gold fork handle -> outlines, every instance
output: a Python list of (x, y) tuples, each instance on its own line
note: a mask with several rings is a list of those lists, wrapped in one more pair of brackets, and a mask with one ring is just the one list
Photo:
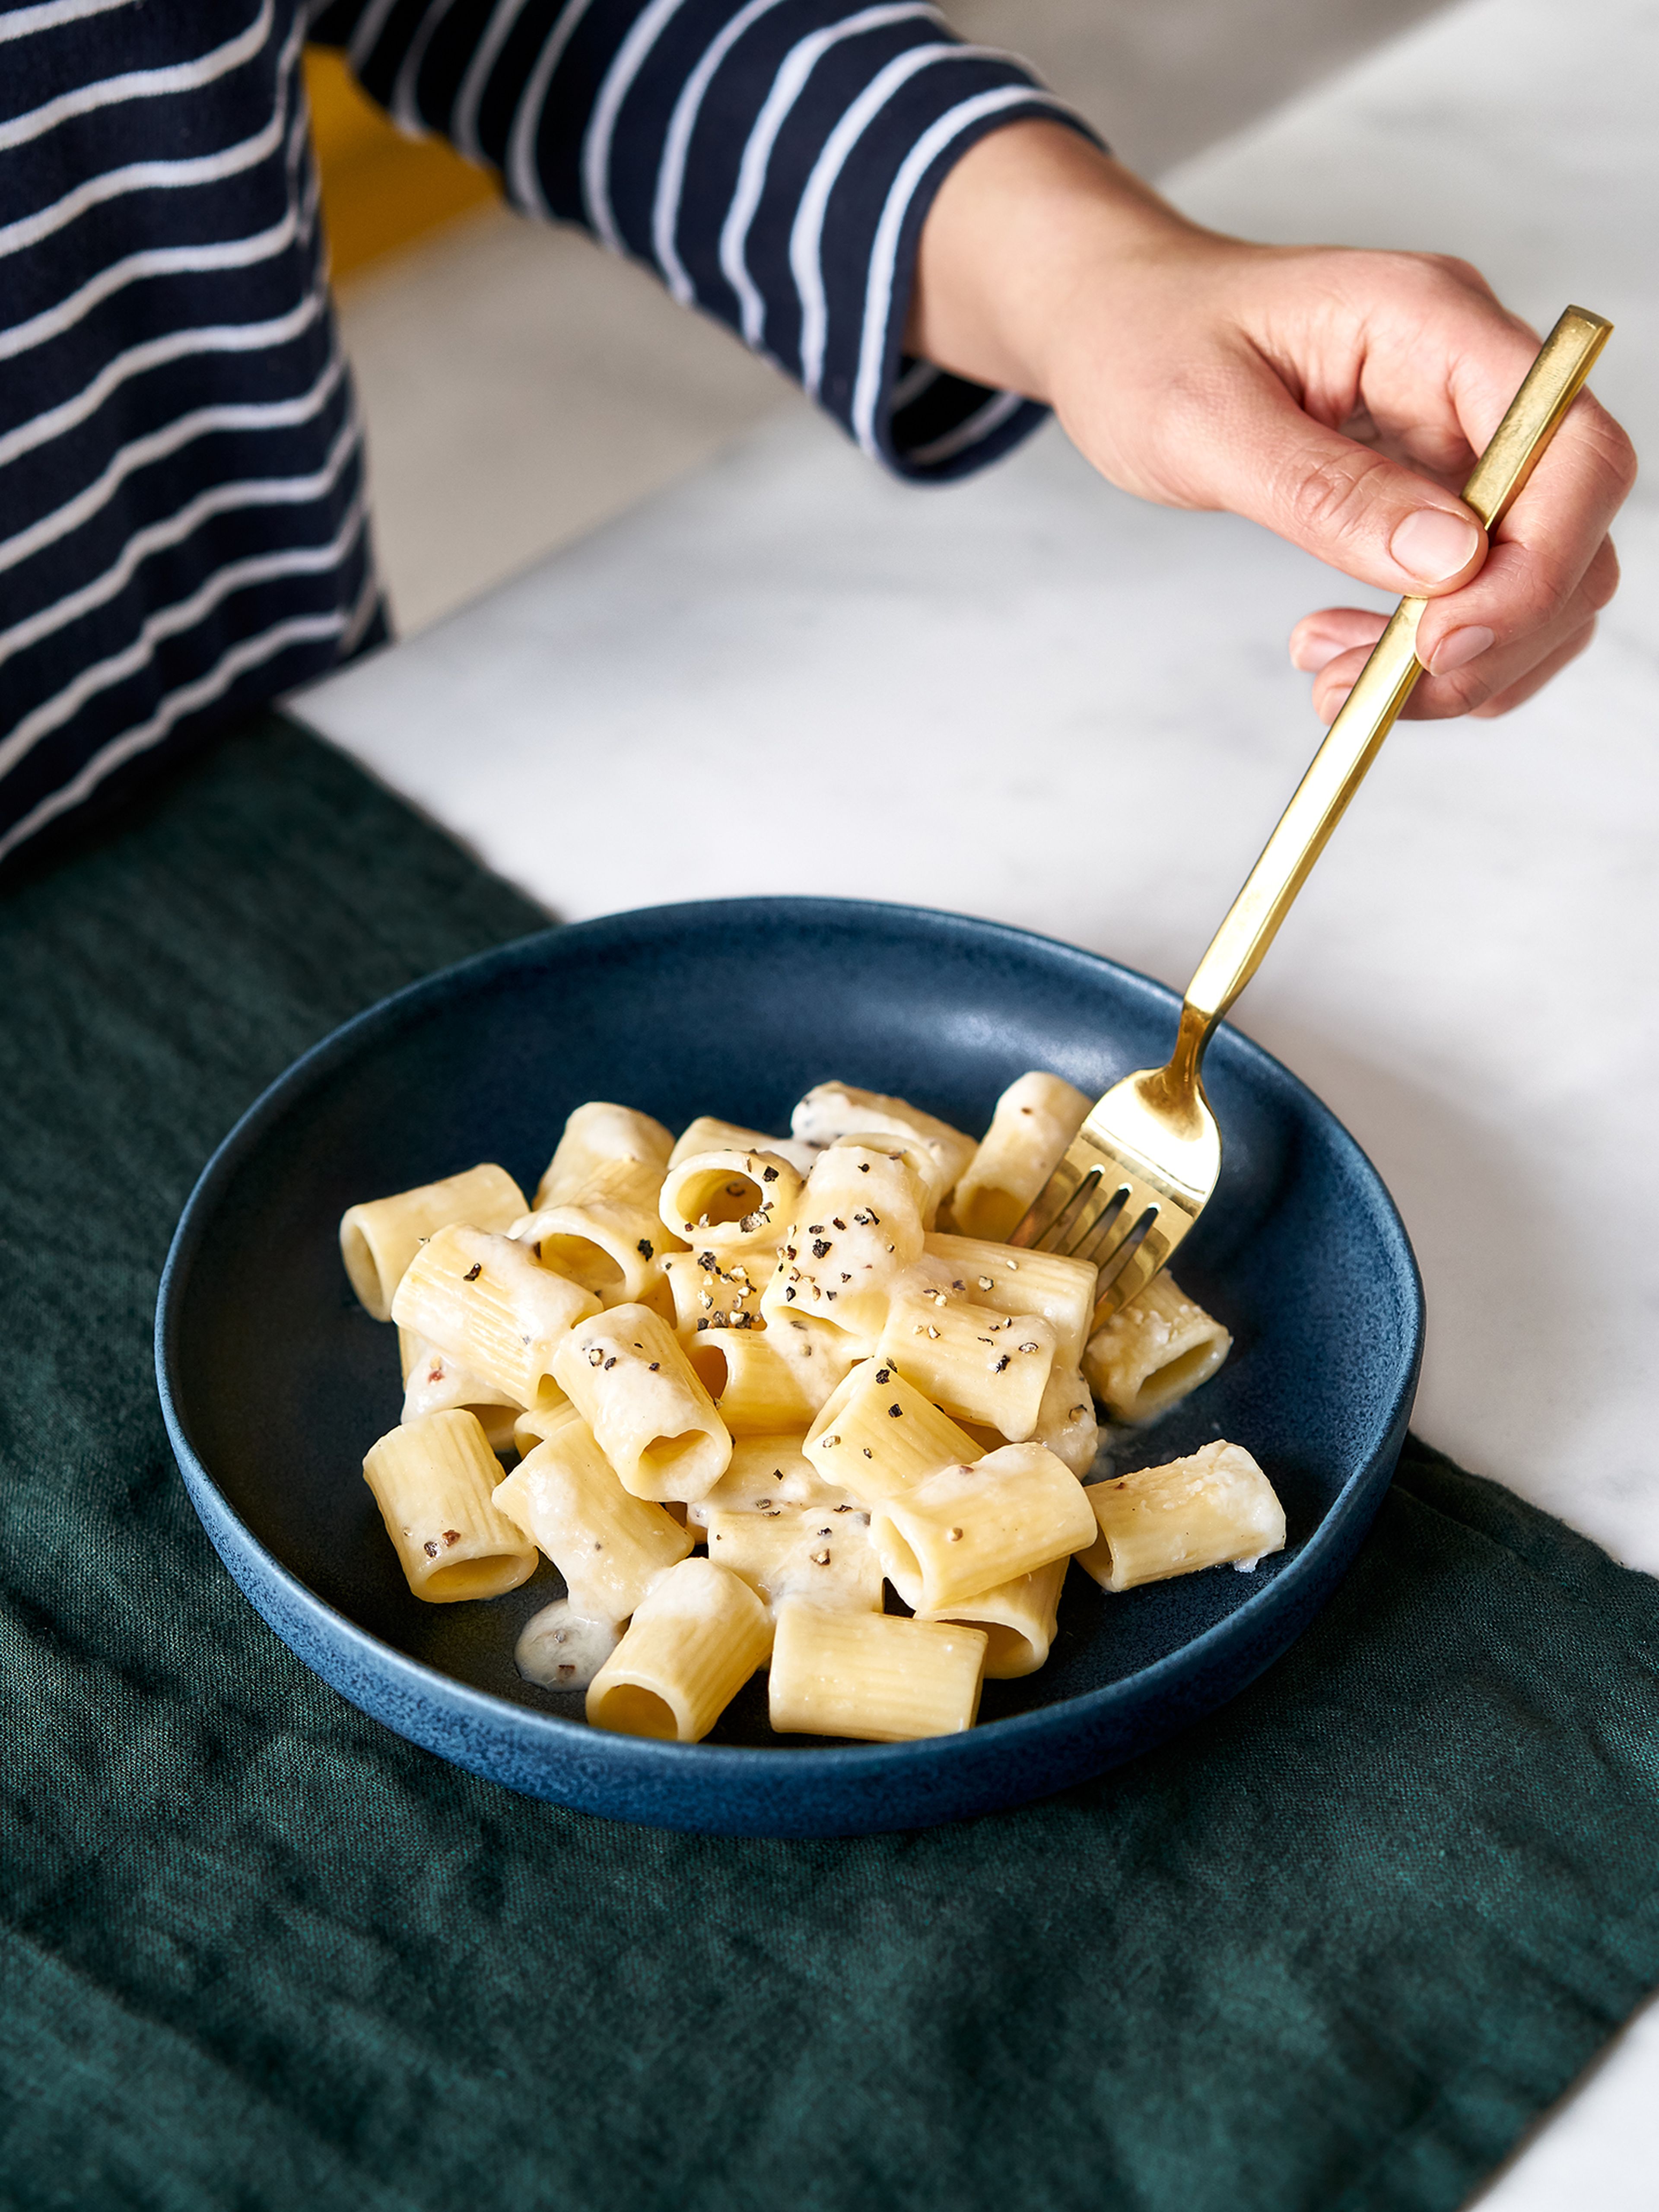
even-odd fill
[[(1414, 651), (1418, 624), (1427, 601), (1410, 596), (1401, 601), (1254, 868), (1200, 962), (1186, 994), (1178, 1057), (1192, 1079), (1210, 1031), (1255, 973), (1284, 917), (1360, 783), (1423, 670)], [(1462, 496), (1491, 531), (1521, 491), (1613, 328), (1605, 318), (1570, 306), (1552, 331), (1466, 486)]]

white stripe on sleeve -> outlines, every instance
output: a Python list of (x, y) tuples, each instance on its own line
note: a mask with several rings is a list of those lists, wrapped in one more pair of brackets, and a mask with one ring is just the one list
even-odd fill
[(781, 3), (781, 0), (749, 0), (749, 3), (726, 24), (705, 52), (683, 88), (672, 113), (656, 182), (653, 220), (653, 253), (672, 296), (682, 305), (691, 305), (696, 290), (678, 252), (677, 238), (686, 163), (690, 142), (708, 87), (727, 53), (754, 22)]
[(897, 251), (905, 216), (924, 174), (945, 146), (982, 118), (1013, 106), (1027, 103), (1058, 108), (1061, 104), (1050, 94), (1027, 86), (1006, 86), (970, 97), (937, 118), (908, 154), (892, 184), (879, 218), (871, 252), (858, 368), (851, 412), (851, 425), (860, 446), (875, 459), (881, 456), (873, 423), (886, 356)]
[(608, 188), (612, 138), (622, 104), (661, 33), (684, 3), (684, 0), (649, 0), (626, 35), (601, 84), (583, 140), (581, 156), (583, 194), (589, 218), (601, 242), (614, 252), (623, 251)]
[(788, 258), (802, 311), (799, 351), (802, 385), (810, 397), (817, 398), (821, 387), (828, 313), (821, 259), (822, 234), (829, 198), (855, 144), (877, 113), (911, 77), (940, 60), (966, 55), (978, 57), (981, 52), (950, 42), (907, 49), (880, 70), (837, 119), (804, 186), (791, 231)]
[(553, 79), (569, 41), (588, 10), (592, 0), (567, 0), (539, 53), (516, 105), (508, 135), (503, 174), (509, 190), (521, 206), (551, 221), (555, 214), (543, 190), (536, 155), (542, 116)]

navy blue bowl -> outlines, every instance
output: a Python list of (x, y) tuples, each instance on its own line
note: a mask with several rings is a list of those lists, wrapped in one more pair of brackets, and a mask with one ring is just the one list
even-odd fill
[(588, 1730), (578, 1694), (543, 1692), (519, 1677), (511, 1656), (521, 1622), (562, 1588), (550, 1566), (502, 1601), (429, 1607), (408, 1593), (359, 1467), (401, 1409), (395, 1336), (356, 1305), (337, 1256), (337, 1220), (347, 1205), (495, 1158), (532, 1188), (572, 1107), (591, 1097), (622, 1100), (678, 1128), (699, 1112), (780, 1130), (801, 1091), (830, 1076), (902, 1096), (971, 1131), (984, 1128), (999, 1091), (1026, 1068), (1056, 1070), (1091, 1093), (1169, 1053), (1178, 1003), (1167, 988), (1095, 956), (1001, 926), (922, 910), (848, 902), (769, 899), (653, 908), (540, 933), (429, 978), (361, 1015), (299, 1060), (246, 1115), (209, 1164), (179, 1224), (156, 1316), (158, 1379), (172, 1442), (194, 1506), (228, 1570), (279, 1637), (349, 1700), (416, 1743), (512, 1789), (619, 1819), (709, 1832), (802, 1836), (918, 1827), (1012, 1805), (1090, 1776), (1152, 1746), (1242, 1689), (1285, 1649), (1328, 1598), (1375, 1513), (1403, 1439), (1419, 1366), (1423, 1314), (1419, 1280), (1402, 1224), (1376, 1171), (1329, 1111), (1273, 1058), (1225, 1027), (1213, 1039), (1206, 1074), (1225, 1143), (1220, 1188), (1181, 1253), (1180, 1279), (1233, 1330), (1236, 1350), (1218, 1378), (1120, 1455), (1118, 1468), (1164, 1461), (1220, 1435), (1246, 1445), (1267, 1468), (1288, 1512), (1289, 1547), (1249, 1576), (1223, 1569), (1108, 1598), (1078, 1572), (1068, 1578), (1054, 1655), (1034, 1677), (987, 1685), (981, 1725), (968, 1734), (885, 1747), (773, 1737), (758, 1676), (702, 1746), (681, 1746)]

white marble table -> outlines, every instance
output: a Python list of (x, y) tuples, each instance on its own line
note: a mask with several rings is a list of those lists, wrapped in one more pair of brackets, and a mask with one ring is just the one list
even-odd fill
[[(1068, 937), (1182, 984), (1318, 737), (1283, 641), (1301, 611), (1359, 592), (1244, 523), (1153, 511), (1107, 489), (1052, 431), (1001, 470), (951, 493), (919, 494), (883, 481), (823, 425), (777, 423), (697, 477), (415, 640), (309, 692), (305, 716), (565, 918), (693, 896), (792, 890), (908, 900), (983, 914)], [(1620, 535), (1627, 580), (1593, 655), (1506, 722), (1400, 728), (1239, 1011), (1240, 1024), (1304, 1075), (1357, 1133), (1396, 1194), (1422, 1262), (1431, 1320), (1419, 1429), (1648, 1571), (1659, 1570), (1659, 1458), (1651, 1439), (1659, 1290), (1659, 1045), (1652, 1017), (1652, 952), (1659, 939), (1659, 501), (1639, 490)], [(1471, 0), (1165, 182), (1202, 218), (1254, 235), (1420, 246), (1467, 254), (1537, 324), (1574, 298), (1620, 325), (1596, 386), (1644, 444), (1659, 424), (1659, 139), (1649, 112), (1659, 35), (1654, 0), (1589, 0), (1564, 24), (1548, 0)], [(1659, 2018), (1650, 2012), (1486, 2195), (1490, 2212), (1651, 2211), (1659, 2096)], [(662, 830), (639, 836), (642, 802)]]

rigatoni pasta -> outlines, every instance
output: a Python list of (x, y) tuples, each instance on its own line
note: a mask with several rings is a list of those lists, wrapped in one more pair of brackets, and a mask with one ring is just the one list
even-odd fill
[(1027, 1442), (1035, 1432), (1055, 1355), (1054, 1334), (1048, 1323), (1036, 1316), (1001, 1314), (940, 1290), (893, 1297), (877, 1352), (881, 1358), (899, 1365), (930, 1398), (957, 1419), (987, 1425), (1011, 1441)]
[(716, 1510), (706, 1514), (704, 1523), (709, 1559), (740, 1575), (771, 1608), (796, 1595), (834, 1609), (880, 1613), (883, 1601), (883, 1568), (870, 1538), (870, 1516), (851, 1502), (828, 1506), (784, 1506), (771, 1513)]
[(868, 1504), (906, 1490), (948, 1464), (973, 1462), (981, 1455), (981, 1447), (903, 1375), (895, 1362), (871, 1358), (856, 1366), (817, 1416), (805, 1440), (804, 1451), (817, 1473)]
[(693, 1742), (705, 1736), (737, 1692), (765, 1660), (772, 1643), (772, 1624), (763, 1602), (742, 1577), (706, 1559), (690, 1559), (666, 1571), (636, 1610), (627, 1632), (587, 1688), (586, 1717), (596, 1726), (626, 1734)]
[(632, 1615), (661, 1572), (690, 1553), (692, 1535), (659, 1504), (637, 1498), (627, 1491), (586, 1423), (572, 1407), (568, 1416), (494, 1490), (494, 1505), (551, 1559), (563, 1577), (573, 1604), (587, 1617), (619, 1622)]
[(1061, 1462), (1041, 1445), (1012, 1444), (971, 1462), (951, 1466), (872, 1508), (871, 1535), (888, 1578), (904, 1601), (918, 1611), (939, 1613), (1024, 1574), (1083, 1550), (1094, 1541), (1098, 1531), (1087, 1493)]
[(362, 1469), (411, 1591), (428, 1602), (451, 1602), (501, 1595), (520, 1585), (536, 1570), (537, 1547), (493, 1505), (493, 1492), (500, 1468), (477, 1418), (465, 1410), (431, 1413), (392, 1430), (365, 1455)]
[(529, 1209), (507, 1170), (490, 1165), (347, 1212), (341, 1247), (365, 1303), (398, 1322), (405, 1416), (363, 1463), (411, 1590), (438, 1603), (505, 1592), (548, 1563), (566, 1589), (528, 1619), (514, 1650), (526, 1680), (585, 1696), (591, 1726), (697, 1741), (756, 1668), (769, 1664), (774, 1730), (891, 1741), (972, 1726), (983, 1680), (1029, 1675), (1047, 1662), (1071, 1558), (1114, 1592), (1225, 1561), (1245, 1566), (1285, 1542), (1284, 1514), (1261, 1469), (1231, 1443), (1085, 1488), (1100, 1468), (1097, 1397), (1115, 1421), (1144, 1423), (1182, 1399), (1226, 1358), (1228, 1332), (1164, 1277), (1091, 1337), (1096, 1273), (1083, 1262), (1002, 1243), (1089, 1103), (1057, 1078), (1032, 1075), (1011, 1086), (982, 1144), (906, 1101), (833, 1082), (799, 1102), (790, 1138), (702, 1115), (679, 1133), (623, 1104), (596, 1101), (571, 1113)]
[(829, 1608), (793, 1599), (779, 1610), (769, 1683), (769, 1721), (775, 1732), (810, 1734), (888, 1742), (961, 1732), (971, 1727), (977, 1716), (988, 1637), (972, 1626)]
[(553, 1373), (590, 1427), (625, 1489), (641, 1498), (688, 1502), (702, 1498), (724, 1473), (731, 1457), (732, 1438), (672, 1332), (660, 1317), (641, 1305), (618, 1307), (569, 1331), (554, 1355)]
[(809, 1174), (780, 1248), (777, 1267), (762, 1297), (761, 1314), (769, 1325), (799, 1314), (843, 1330), (873, 1349), (895, 1285), (921, 1255), (924, 1232), (914, 1176), (901, 1158), (854, 1146), (823, 1152)]
[(1069, 1564), (1068, 1555), (936, 1613), (919, 1612), (917, 1619), (946, 1619), (982, 1628), (988, 1638), (983, 1670), (988, 1679), (1016, 1679), (1037, 1671), (1046, 1662), (1057, 1629), (1059, 1599)]
[(599, 1300), (580, 1285), (542, 1266), (526, 1246), (511, 1238), (457, 1224), (436, 1231), (411, 1261), (394, 1295), (392, 1316), (400, 1326), (443, 1349), (507, 1401), (526, 1408), (544, 1395), (557, 1348), (575, 1322), (599, 1310)]
[(959, 1180), (952, 1203), (957, 1227), (967, 1236), (1004, 1243), (1011, 1236), (1077, 1133), (1094, 1103), (1086, 1094), (1055, 1075), (1033, 1072), (1021, 1076), (999, 1097), (990, 1127)]
[(463, 1173), (386, 1198), (355, 1205), (347, 1210), (339, 1226), (342, 1256), (351, 1285), (365, 1309), (378, 1320), (390, 1319), (393, 1296), (404, 1273), (423, 1243), (436, 1231), (459, 1222), (485, 1231), (505, 1231), (525, 1210), (522, 1194), (510, 1176), (494, 1164), (482, 1164)]
[(1115, 1592), (1228, 1563), (1247, 1570), (1285, 1546), (1286, 1526), (1282, 1506), (1259, 1465), (1243, 1448), (1219, 1440), (1184, 1458), (1093, 1486), (1085, 1492), (1098, 1528), (1098, 1539), (1079, 1555), (1079, 1565), (1105, 1589)]
[(1159, 1275), (1109, 1318), (1087, 1346), (1085, 1367), (1092, 1388), (1114, 1419), (1139, 1425), (1159, 1418), (1210, 1378), (1224, 1363), (1231, 1346), (1231, 1334), (1164, 1274)]

